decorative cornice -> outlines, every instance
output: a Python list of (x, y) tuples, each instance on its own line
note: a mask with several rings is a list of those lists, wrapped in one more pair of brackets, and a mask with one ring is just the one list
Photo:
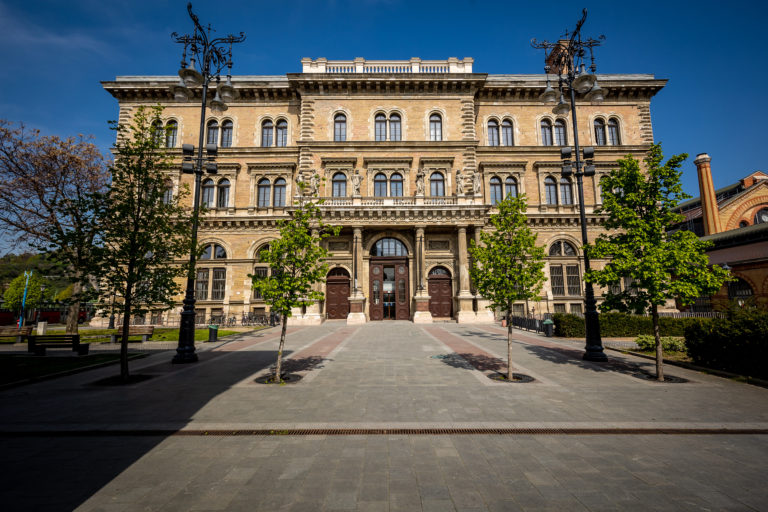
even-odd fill
[(288, 169), (292, 171), (296, 168), (296, 163), (292, 162), (270, 162), (266, 163), (247, 163), (247, 169), (249, 173), (253, 171), (259, 171), (277, 169)]
[(479, 165), (482, 168), (520, 168), (525, 169), (527, 162), (525, 161), (499, 161), (497, 162), (494, 161), (490, 162), (480, 162)]
[(357, 157), (330, 157), (322, 156), (321, 159), (322, 165), (346, 166), (349, 165), (354, 167), (357, 163), (358, 159)]
[(454, 162), (455, 158), (448, 156), (443, 157), (423, 157), (419, 159), (419, 166), (423, 167), (426, 166), (432, 166), (442, 164), (448, 164), (452, 166)]
[(368, 167), (372, 164), (376, 165), (377, 164), (391, 165), (395, 164), (406, 165), (410, 167), (413, 161), (413, 157), (364, 157), (363, 160), (364, 166)]

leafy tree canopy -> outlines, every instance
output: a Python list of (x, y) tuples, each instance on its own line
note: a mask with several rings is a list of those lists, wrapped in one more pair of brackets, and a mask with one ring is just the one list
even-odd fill
[(43, 286), (49, 287), (47, 280), (40, 274), (36, 272), (32, 272), (27, 285), (27, 278), (23, 273), (12, 280), (4, 294), (4, 308), (17, 312), (21, 310), (22, 303), (26, 283), (27, 293), (25, 304), (25, 309), (28, 310), (38, 307), (43, 301), (43, 295), (48, 296), (47, 290), (45, 293), (40, 289)]

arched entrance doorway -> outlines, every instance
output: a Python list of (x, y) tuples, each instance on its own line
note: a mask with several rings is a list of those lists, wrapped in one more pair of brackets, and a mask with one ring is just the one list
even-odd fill
[(346, 319), (349, 313), (349, 303), (348, 299), (350, 290), (350, 276), (346, 269), (338, 267), (331, 270), (327, 276), (326, 285), (326, 313), (328, 319)]
[(409, 307), (410, 303), (409, 288), (408, 254), (407, 249), (402, 242), (394, 238), (382, 238), (373, 245), (370, 252), (370, 307), (369, 312), (371, 320), (408, 320), (410, 316)]
[(445, 267), (435, 267), (429, 271), (428, 280), (428, 295), (430, 296), (429, 307), (431, 315), (435, 318), (439, 318), (452, 317), (453, 294), (452, 291), (452, 280), (450, 272)]

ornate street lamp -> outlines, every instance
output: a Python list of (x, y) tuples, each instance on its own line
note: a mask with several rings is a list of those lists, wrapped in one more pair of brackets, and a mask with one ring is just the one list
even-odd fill
[[(584, 158), (587, 164), (584, 169), (578, 137), (578, 129), (575, 105), (577, 93), (582, 94), (586, 100), (596, 103), (603, 101), (604, 93), (597, 81), (593, 52), (593, 48), (599, 46), (604, 37), (600, 35), (599, 40), (589, 39), (582, 40), (580, 30), (587, 17), (587, 10), (585, 9), (569, 39), (552, 43), (533, 39), (531, 43), (534, 48), (545, 50), (545, 72), (547, 76), (547, 87), (540, 97), (542, 101), (549, 103), (556, 101), (557, 96), (549, 83), (549, 71), (554, 70), (558, 76), (559, 100), (552, 112), (561, 116), (572, 112), (574, 151), (575, 162), (570, 162), (571, 148), (563, 148), (561, 155), (563, 162), (562, 176), (576, 175), (577, 181), (581, 230), (583, 247), (588, 245), (582, 176), (594, 176), (594, 167), (591, 161), (594, 152), (594, 148), (584, 148)], [(585, 282), (585, 311), (586, 345), (583, 359), (593, 361), (608, 361), (603, 349), (600, 331), (599, 319), (592, 283)], [(584, 258), (585, 271), (590, 271), (590, 261), (585, 251)], [(584, 61), (588, 50), (591, 62), (588, 73)], [(570, 104), (566, 102), (564, 94), (567, 88), (570, 98)]]
[[(229, 35), (220, 38), (210, 39), (211, 28), (204, 30), (197, 17), (192, 11), (192, 4), (188, 3), (187, 10), (194, 24), (194, 34), (180, 36), (175, 32), (171, 35), (175, 42), (183, 44), (184, 48), (179, 74), (180, 82), (170, 87), (176, 101), (188, 101), (194, 96), (189, 87), (202, 86), (202, 96), (197, 157), (193, 159), (194, 146), (187, 144), (183, 145), (184, 162), (182, 164), (182, 173), (195, 173), (192, 236), (187, 284), (180, 324), (177, 352), (173, 359), (173, 363), (186, 363), (198, 361), (194, 345), (195, 323), (195, 267), (197, 255), (197, 239), (201, 178), (204, 172), (203, 165), (204, 133), (208, 90), (210, 82), (215, 79), (218, 86), (215, 96), (210, 102), (211, 111), (224, 112), (228, 106), (221, 100), (230, 101), (235, 98), (235, 90), (231, 84), (232, 52), (232, 44), (245, 41), (245, 34), (240, 32), (239, 36)], [(206, 146), (207, 156), (204, 170), (214, 175), (218, 171), (214, 160), (218, 148), (213, 140)], [(220, 84), (220, 72), (227, 67), (227, 77), (225, 84)], [(186, 59), (188, 49), (190, 53), (189, 63)]]

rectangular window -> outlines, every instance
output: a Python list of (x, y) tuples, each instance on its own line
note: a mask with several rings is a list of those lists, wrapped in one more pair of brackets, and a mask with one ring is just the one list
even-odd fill
[(553, 183), (551, 184), (545, 184), (546, 204), (549, 205), (557, 205), (557, 186)]
[(390, 120), (390, 141), (401, 141), (401, 124), (399, 120)]
[(430, 123), (430, 141), (442, 141), (442, 125), (441, 121), (436, 120), (432, 120)]
[(197, 269), (197, 275), (195, 285), (195, 296), (196, 300), (208, 300), (209, 270), (207, 269)]
[(553, 295), (557, 296), (561, 296), (565, 295), (565, 292), (563, 276), (563, 270), (562, 266), (558, 265), (550, 265), (550, 275), (552, 291)]
[(225, 295), (226, 281), (226, 269), (213, 269), (213, 276), (212, 287), (211, 300), (223, 300)]
[(611, 294), (616, 295), (620, 294), (622, 290), (621, 285), (620, 283), (614, 283), (610, 285), (609, 289)]
[(386, 121), (375, 121), (375, 141), (386, 141)]
[(566, 146), (566, 138), (565, 125), (560, 123), (555, 123), (555, 144), (558, 146)]
[(402, 197), (403, 193), (403, 182), (398, 180), (392, 179), (390, 182), (390, 197)]
[(566, 304), (554, 304), (554, 313), (566, 313)]
[(560, 186), (561, 188), (561, 200), (562, 198), (561, 204), (566, 205), (573, 205), (573, 200), (572, 191), (570, 183), (565, 182), (561, 182)]
[(336, 120), (335, 124), (334, 141), (346, 141), (346, 123)]
[(285, 194), (286, 186), (283, 184), (276, 184), (274, 187), (274, 197), (273, 206), (277, 208), (285, 206)]
[(264, 126), (262, 129), (262, 144), (261, 142), (262, 147), (268, 147), (272, 146), (273, 130), (271, 126)]
[(223, 309), (219, 308), (212, 308), (210, 311), (209, 323), (214, 324), (219, 324), (223, 323), (224, 318)]
[[(254, 270), (254, 275), (260, 278), (266, 278), (268, 274), (268, 269), (265, 267), (256, 267)], [(255, 289), (253, 291), (253, 299), (262, 299), (263, 297), (259, 290)]]
[(578, 265), (568, 265), (566, 268), (568, 295), (572, 296), (576, 296), (581, 295), (580, 278), (579, 273), (579, 269)]
[(570, 313), (580, 315), (582, 314), (582, 304), (580, 303), (573, 303), (571, 304), (570, 305)]
[(512, 308), (512, 312), (513, 316), (521, 316), (519, 317), (525, 316), (524, 305), (525, 304), (513, 304)]
[(270, 188), (267, 184), (267, 186), (258, 186), (258, 207), (268, 207), (270, 203), (269, 200)]
[(277, 134), (276, 145), (279, 147), (287, 147), (287, 127), (281, 127), (278, 123), (277, 131), (276, 136)]
[(332, 197), (346, 197), (346, 180), (335, 179), (332, 183)]

